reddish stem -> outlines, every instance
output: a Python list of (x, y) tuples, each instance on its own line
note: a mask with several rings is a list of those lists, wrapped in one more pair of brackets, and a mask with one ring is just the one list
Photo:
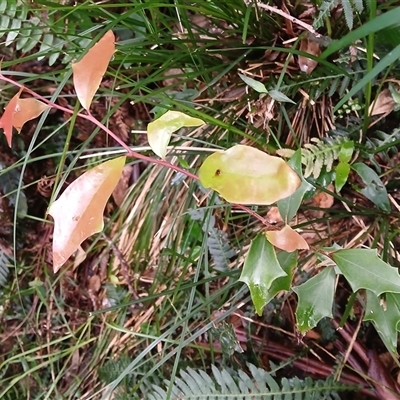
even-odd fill
[[(180, 167), (176, 166), (165, 160), (157, 159), (141, 154), (130, 149), (128, 145), (126, 144), (108, 128), (95, 118), (93, 116), (89, 111), (88, 114), (78, 113), (77, 116), (91, 122), (105, 132), (111, 137), (127, 151), (127, 157), (134, 157), (138, 159), (169, 168), (181, 173), (195, 180), (199, 180), (198, 176)], [(35, 98), (37, 98), (51, 107), (72, 115), (74, 111), (52, 102), (28, 88), (27, 88), (22, 84), (4, 76), (0, 71), (0, 80), (10, 83), (24, 90)], [(264, 218), (252, 210), (245, 206), (241, 205), (235, 205), (233, 206), (246, 212), (261, 221), (264, 225), (268, 225)]]

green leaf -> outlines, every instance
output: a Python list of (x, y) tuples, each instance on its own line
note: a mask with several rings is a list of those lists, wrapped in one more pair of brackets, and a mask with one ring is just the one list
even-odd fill
[(255, 148), (243, 145), (237, 145), (223, 152), (217, 152), (209, 156), (204, 162), (199, 170), (199, 179), (202, 185), (206, 188), (210, 187), (220, 193), (223, 198), (231, 203), (268, 205), (293, 194), (300, 185), (300, 179), (298, 175), (285, 161), (278, 157), (269, 155)]
[(400, 294), (386, 293), (386, 301), (384, 301), (382, 306), (380, 299), (372, 291), (366, 290), (367, 300), (364, 321), (372, 321), (378, 333), (388, 350), (397, 355), (397, 340), (399, 328), (400, 316)]
[(345, 17), (346, 23), (350, 31), (351, 30), (353, 29), (353, 10), (349, 0), (343, 0), (341, 1)]
[(268, 92), (264, 84), (244, 75), (239, 73), (239, 77), (249, 86), (259, 93), (268, 93)]
[(389, 89), (392, 97), (396, 104), (400, 104), (400, 94), (398, 90), (396, 88), (392, 83), (389, 83)]
[(271, 286), (268, 290), (268, 292), (264, 298), (264, 306), (268, 304), (279, 292), (284, 291), (289, 291), (293, 277), (293, 273), (294, 269), (297, 265), (298, 253), (297, 251), (289, 253), (284, 251), (280, 251), (277, 255), (278, 261), (281, 267), (287, 275), (285, 276), (279, 277), (272, 282)]
[(371, 20), (364, 24), (359, 28), (351, 32), (343, 37), (339, 40), (333, 42), (322, 54), (319, 58), (326, 59), (330, 55), (356, 42), (357, 40), (376, 32), (394, 25), (397, 25), (400, 20), (400, 7), (396, 7), (390, 11), (383, 14)]
[(336, 275), (334, 269), (330, 267), (326, 267), (324, 270), (300, 286), (293, 287), (293, 291), (297, 294), (299, 300), (296, 312), (297, 328), (302, 334), (315, 327), (322, 318), (327, 317), (333, 318), (332, 311), (334, 296), (334, 288)]
[(281, 92), (277, 90), (273, 89), (274, 90), (270, 90), (269, 93), (270, 97), (276, 101), (281, 102), (288, 102), (293, 104), (297, 104), (289, 98), (284, 94)]
[(356, 171), (363, 181), (366, 186), (365, 188), (357, 190), (358, 191), (384, 211), (389, 212), (391, 211), (390, 203), (386, 189), (381, 180), (375, 171), (363, 163), (356, 163), (352, 165), (352, 169)]
[(349, 162), (353, 154), (354, 148), (354, 142), (352, 141), (348, 141), (346, 142), (345, 142), (341, 145), (338, 158), (340, 162), (347, 163)]
[(175, 111), (168, 111), (156, 120), (148, 124), (147, 129), (147, 135), (149, 144), (155, 154), (162, 158), (165, 158), (168, 144), (169, 144), (172, 133), (184, 127), (195, 127), (203, 125), (205, 123), (203, 120), (189, 116), (181, 112)]
[(362, 288), (370, 290), (377, 296), (386, 292), (400, 293), (400, 276), (396, 268), (392, 267), (383, 261), (378, 257), (376, 249), (344, 249), (333, 253), (332, 258), (341, 272), (348, 281), (351, 287), (354, 292)]
[(358, 80), (356, 84), (348, 91), (334, 107), (334, 112), (336, 112), (353, 96), (359, 91), (364, 89), (367, 83), (374, 79), (388, 67), (397, 61), (400, 57), (400, 45), (395, 48), (379, 61), (362, 79)]
[(335, 169), (336, 174), (335, 177), (335, 183), (336, 191), (339, 192), (343, 187), (346, 183), (349, 175), (350, 169), (350, 164), (347, 162), (340, 162)]
[(267, 240), (264, 234), (261, 233), (252, 241), (239, 281), (246, 283), (249, 288), (252, 300), (258, 315), (262, 315), (262, 311), (271, 295), (269, 290), (272, 286), (273, 282), (277, 279), (289, 275), (281, 267), (278, 261), (274, 248)]
[(304, 178), (302, 173), (301, 151), (299, 148), (293, 155), (288, 162), (288, 165), (292, 167), (295, 172), (299, 175), (301, 180), (301, 184), (299, 188), (290, 196), (280, 200), (277, 202), (277, 206), (281, 215), (283, 220), (287, 223), (295, 216), (299, 208), (305, 194), (307, 192), (313, 188)]

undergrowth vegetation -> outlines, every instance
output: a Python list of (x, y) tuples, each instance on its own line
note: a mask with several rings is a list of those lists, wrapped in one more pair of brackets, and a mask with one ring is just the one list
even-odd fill
[[(38, 95), (50, 105), (11, 137), (1, 136), (0, 181), (0, 399), (145, 399), (324, 398), (398, 398), (398, 383), (397, 326), (400, 319), (399, 252), (399, 109), (400, 8), (390, 1), (372, 2), (353, 1), (271, 2), (235, 0), (223, 1), (69, 2), (0, 0), (1, 84), (0, 99), (4, 110), (23, 84), (22, 99)], [(55, 273), (53, 267), (54, 220), (48, 214), (49, 208), (80, 176), (127, 152), (119, 144), (126, 144), (138, 156), (128, 157), (120, 179), (104, 211), (104, 230), (94, 235)], [(220, 157), (223, 150), (248, 148), (283, 157), (302, 181), (290, 201), (279, 200), (277, 206), (255, 201), (246, 207), (228, 202), (224, 191), (195, 179), (211, 153)], [(71, 66), (110, 31), (114, 32), (116, 50), (90, 107), (92, 121), (79, 106)], [(165, 162), (154, 155), (147, 124), (161, 119), (171, 109), (205, 122), (201, 126), (185, 125), (171, 134)], [(290, 235), (295, 234), (303, 241), (294, 249), (276, 252), (277, 234), (290, 226)], [(280, 267), (283, 274), (266, 277), (255, 268), (261, 259), (265, 271)], [(258, 278), (270, 282), (264, 292), (255, 288)], [(5, 132), (13, 128), (2, 119), (0, 123)]]

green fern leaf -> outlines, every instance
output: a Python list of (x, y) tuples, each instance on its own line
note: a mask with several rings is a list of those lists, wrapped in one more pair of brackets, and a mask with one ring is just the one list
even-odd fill
[(10, 257), (2, 247), (1, 245), (0, 248), (0, 287), (4, 286), (7, 282), (7, 280), (9, 273), (9, 267), (11, 267), (12, 263), (12, 261)]
[[(347, 26), (348, 26), (349, 30), (353, 30), (354, 16), (354, 11), (361, 13), (364, 8), (362, 0), (341, 0), (342, 5)], [(338, 0), (332, 0), (328, 1), (323, 1), (319, 9), (319, 13), (315, 20), (313, 25), (315, 29), (317, 29), (323, 26), (323, 20), (329, 17), (332, 9), (338, 5)]]
[[(333, 163), (339, 158), (340, 150), (345, 143), (349, 142), (348, 138), (341, 136), (334, 137), (323, 140), (316, 138), (312, 138), (311, 143), (305, 144), (302, 150), (302, 163), (305, 167), (303, 175), (306, 178), (312, 175), (316, 180), (320, 176), (323, 166), (327, 172), (331, 171), (333, 167)], [(279, 149), (276, 154), (286, 157), (292, 154), (292, 149)]]
[(323, 26), (323, 21), (324, 19), (329, 17), (330, 15), (330, 11), (338, 4), (338, 0), (331, 0), (329, 1), (323, 1), (320, 7), (319, 8), (319, 13), (315, 20), (314, 21), (313, 26), (316, 30), (317, 29)]
[(353, 29), (353, 12), (352, 5), (349, 0), (342, 0), (341, 2), (342, 4), (345, 17), (346, 23), (350, 31), (351, 30)]
[(214, 216), (207, 218), (205, 209), (197, 209), (195, 210), (190, 210), (189, 214), (192, 220), (203, 221), (202, 228), (203, 232), (208, 235), (207, 240), (208, 250), (214, 262), (216, 270), (226, 271), (228, 267), (229, 261), (237, 252), (231, 247), (227, 234), (216, 227), (216, 221)]
[(0, 38), (7, 35), (3, 44), (8, 47), (14, 45), (16, 50), (26, 53), (33, 51), (39, 61), (47, 56), (50, 67), (59, 59), (61, 53), (63, 56), (62, 63), (70, 62), (77, 52), (81, 52), (81, 49), (86, 48), (91, 41), (89, 34), (93, 29), (83, 32), (79, 32), (79, 17), (78, 13), (69, 14), (68, 19), (64, 19), (62, 8), (55, 11), (48, 10), (45, 19), (40, 10), (31, 5), (26, 1), (18, 0), (0, 0)]
[[(266, 371), (251, 364), (248, 365), (251, 376), (241, 370), (237, 371), (220, 370), (213, 365), (211, 366), (213, 379), (202, 371), (196, 371), (190, 368), (180, 372), (180, 377), (175, 378), (173, 383), (165, 380), (166, 387), (172, 385), (170, 400), (209, 400), (213, 399), (226, 400), (282, 399), (284, 395), (285, 400), (304, 400), (314, 398), (322, 398), (327, 399), (338, 398), (337, 392), (341, 391), (357, 390), (356, 386), (350, 386), (339, 383), (330, 378), (325, 381), (314, 381), (309, 378), (302, 380), (297, 378), (289, 379), (282, 379), (280, 384)], [(153, 392), (148, 395), (148, 400), (165, 400), (167, 396), (167, 391), (157, 385), (153, 385)]]

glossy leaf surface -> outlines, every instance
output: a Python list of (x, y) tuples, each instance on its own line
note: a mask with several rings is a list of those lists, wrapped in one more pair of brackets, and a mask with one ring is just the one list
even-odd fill
[(23, 88), (21, 88), (17, 94), (12, 98), (5, 108), (4, 112), (0, 120), (0, 126), (4, 131), (9, 147), (11, 147), (12, 143), (13, 117), (14, 119), (15, 112), (17, 108), (19, 98)]
[(0, 126), (4, 131), (8, 144), (11, 148), (13, 127), (14, 127), (19, 134), (23, 126), (26, 122), (37, 117), (49, 107), (44, 103), (34, 98), (21, 99), (20, 96), (24, 88), (20, 88), (19, 92), (12, 98), (6, 107), (4, 112), (0, 120)]
[(371, 291), (367, 290), (366, 292), (367, 298), (364, 321), (372, 321), (376, 329), (385, 345), (392, 353), (397, 353), (397, 340), (399, 328), (400, 316), (400, 294), (387, 293), (386, 298), (384, 302)]
[(267, 240), (263, 234), (259, 234), (251, 243), (250, 249), (245, 261), (245, 262), (239, 281), (246, 283), (250, 291), (252, 300), (257, 313), (261, 315), (266, 302), (270, 295), (269, 291), (274, 281), (280, 277), (287, 276), (287, 273), (283, 270), (278, 261), (274, 248)]
[(249, 86), (257, 92), (260, 93), (268, 93), (268, 92), (264, 84), (252, 78), (248, 77), (245, 75), (238, 73), (239, 77)]
[(87, 171), (72, 183), (50, 207), (48, 213), (54, 218), (55, 224), (53, 238), (53, 264), (54, 272), (57, 272), (68, 259), (78, 248), (84, 240), (103, 229), (103, 215), (106, 204), (120, 178), (125, 162), (125, 157), (120, 157), (115, 159), (105, 162)]
[(94, 96), (100, 85), (102, 79), (106, 71), (110, 61), (115, 51), (115, 38), (113, 32), (110, 30), (86, 53), (80, 61), (72, 64), (74, 87), (78, 98), (83, 107), (88, 111)]
[(293, 271), (297, 265), (298, 253), (296, 252), (289, 253), (284, 251), (280, 251), (277, 255), (278, 262), (283, 270), (287, 275), (276, 278), (272, 283), (268, 291), (263, 293), (263, 298), (264, 306), (268, 304), (279, 292), (284, 291), (289, 291), (293, 277)]
[(268, 231), (265, 233), (268, 240), (271, 243), (276, 247), (287, 252), (292, 252), (296, 250), (309, 249), (309, 245), (301, 235), (292, 229), (289, 225), (285, 225), (280, 231)]
[(287, 163), (279, 157), (271, 156), (255, 148), (243, 145), (237, 145), (223, 152), (218, 152), (211, 155), (205, 160), (199, 170), (199, 177), (200, 181), (205, 188), (211, 188), (217, 191), (226, 200), (232, 203), (245, 204), (253, 204), (268, 205), (293, 194), (300, 185), (301, 181), (299, 177)]
[(204, 121), (198, 118), (195, 118), (178, 111), (168, 111), (156, 120), (148, 124), (147, 129), (147, 135), (150, 147), (151, 147), (155, 154), (162, 158), (165, 158), (168, 144), (169, 144), (172, 133), (184, 127), (195, 127), (203, 125)]
[(380, 178), (374, 170), (363, 163), (357, 163), (352, 165), (352, 169), (356, 171), (363, 181), (366, 187), (358, 190), (358, 191), (384, 211), (389, 212), (391, 211), (390, 203), (386, 189)]
[(301, 285), (293, 287), (293, 291), (298, 295), (298, 304), (296, 312), (297, 328), (302, 334), (315, 327), (322, 318), (327, 317), (333, 317), (332, 312), (334, 296), (334, 288), (336, 275), (333, 268), (327, 266), (324, 270)]
[(335, 169), (335, 187), (337, 192), (341, 192), (340, 191), (346, 183), (350, 172), (350, 164), (347, 162), (340, 162)]
[(279, 102), (287, 102), (292, 104), (296, 104), (294, 101), (289, 98), (283, 93), (280, 91), (273, 89), (272, 88), (269, 92), (270, 97), (276, 101)]
[(371, 290), (377, 296), (386, 292), (400, 293), (400, 276), (397, 270), (386, 263), (379, 258), (375, 249), (345, 249), (333, 253), (332, 258), (337, 265), (339, 269), (349, 283), (354, 293), (361, 288)]
[(305, 194), (309, 191), (313, 190), (312, 185), (307, 182), (303, 177), (302, 172), (301, 151), (297, 150), (293, 155), (288, 162), (288, 165), (299, 175), (301, 182), (300, 187), (290, 196), (280, 200), (277, 203), (278, 208), (283, 220), (287, 223), (295, 216), (299, 208)]
[(49, 106), (42, 102), (34, 98), (28, 98), (24, 99), (18, 98), (17, 104), (13, 119), (13, 125), (18, 132), (19, 133), (26, 122), (35, 118), (41, 115), (45, 110), (49, 108)]

